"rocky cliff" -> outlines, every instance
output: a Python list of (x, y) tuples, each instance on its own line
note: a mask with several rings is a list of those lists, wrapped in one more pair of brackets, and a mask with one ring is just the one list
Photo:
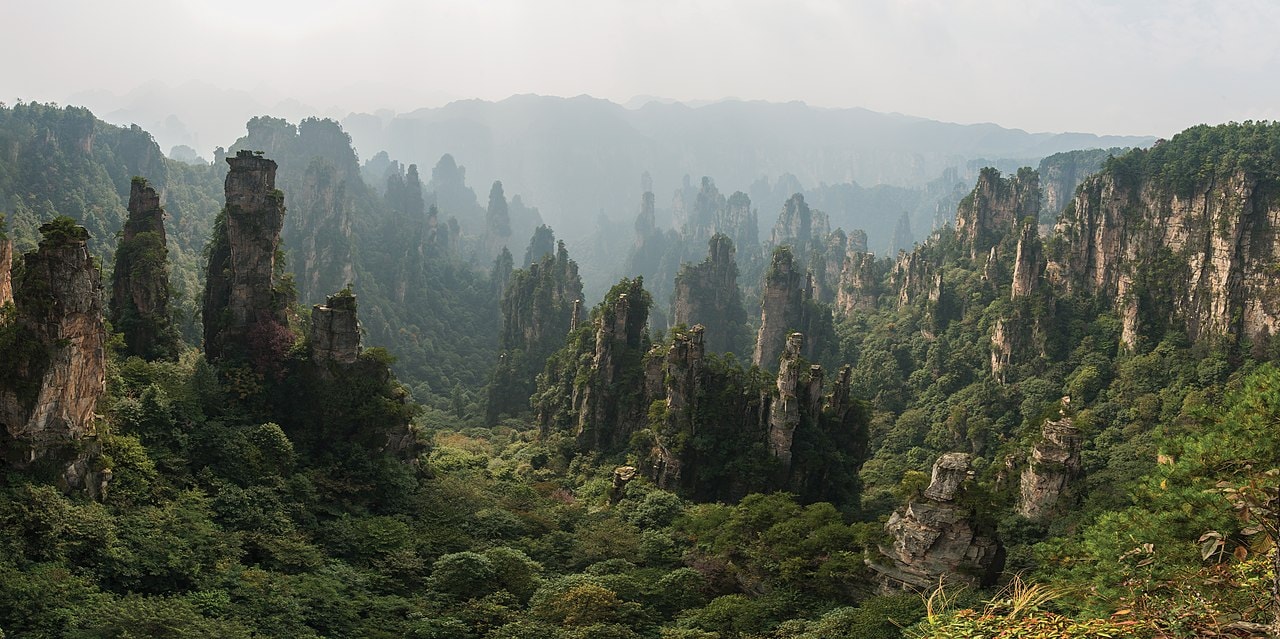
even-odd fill
[(1183, 329), (1193, 341), (1214, 337), (1259, 340), (1276, 334), (1280, 324), (1280, 287), (1274, 286), (1280, 209), (1280, 181), (1245, 168), (1227, 167), (1205, 178), (1189, 177), (1179, 183), (1160, 175), (1176, 158), (1140, 151), (1125, 157), (1150, 164), (1139, 172), (1119, 163), (1085, 181), (1059, 222), (1047, 274), (1053, 283), (1070, 291), (1096, 294), (1109, 302), (1123, 321), (1122, 342), (1135, 349), (1140, 338), (1157, 339), (1169, 328)]
[(123, 333), (125, 342), (125, 354), (151, 359), (176, 357), (179, 349), (179, 338), (171, 323), (169, 300), (168, 252), (164, 221), (165, 213), (157, 193), (143, 178), (133, 178), (128, 208), (129, 213), (115, 256), (109, 317), (114, 329)]
[(806, 256), (812, 248), (817, 248), (816, 244), (824, 242), (830, 231), (830, 226), (826, 215), (819, 211), (811, 210), (805, 201), (803, 195), (796, 193), (787, 200), (771, 233), (771, 245), (776, 246), (789, 245), (797, 255)]
[(585, 449), (616, 453), (627, 442), (632, 432), (642, 424), (648, 406), (644, 404), (645, 384), (644, 357), (649, 347), (645, 326), (651, 297), (643, 287), (643, 279), (624, 279), (610, 289), (604, 301), (590, 312), (590, 318), (570, 334), (566, 345), (547, 360), (544, 373), (538, 376), (537, 387), (532, 402), (542, 436), (557, 432), (573, 435)]
[(933, 467), (931, 482), (921, 497), (896, 510), (885, 525), (885, 530), (893, 539), (892, 546), (880, 546), (881, 559), (868, 563), (879, 575), (882, 586), (886, 591), (905, 590), (932, 590), (938, 586), (940, 580), (973, 585), (990, 585), (1002, 567), (1003, 559), (999, 543), (991, 534), (975, 524), (972, 509), (958, 503), (972, 474), (970, 455), (965, 453), (947, 453), (938, 458)]
[[(13, 245), (12, 240), (4, 236), (2, 231), (0, 231), (0, 308), (12, 301), (13, 297), (11, 278)], [(3, 218), (0, 218), (1, 223)]]
[(764, 368), (772, 368), (782, 353), (789, 332), (796, 330), (804, 333), (807, 339), (802, 355), (811, 360), (822, 360), (830, 347), (833, 334), (831, 310), (829, 306), (813, 301), (812, 276), (799, 266), (789, 246), (780, 246), (774, 250), (770, 266), (765, 274), (761, 302), (761, 321), (754, 350), (753, 363)]
[(964, 244), (968, 247), (971, 258), (976, 260), (985, 255), (1004, 238), (1025, 218), (1039, 220), (1040, 192), (1038, 174), (1026, 166), (1009, 178), (1003, 178), (998, 170), (989, 167), (983, 169), (972, 192), (962, 200), (957, 210), (956, 230)]
[[(792, 458), (792, 447), (795, 430), (800, 425), (802, 396), (804, 392), (801, 386), (800, 354), (804, 339), (801, 333), (792, 333), (787, 336), (787, 340), (778, 365), (778, 373), (776, 383), (776, 395), (770, 408), (768, 437), (770, 452), (786, 469), (790, 469)], [(821, 386), (821, 375), (817, 383)]]
[(316, 304), (312, 308), (310, 346), (311, 359), (317, 366), (330, 362), (341, 364), (352, 364), (357, 360), (361, 352), (361, 337), (357, 311), (356, 297), (347, 288), (338, 293), (328, 296), (325, 304)]
[(231, 167), (225, 181), (226, 206), (216, 225), (209, 252), (208, 273), (204, 303), (204, 347), (210, 361), (226, 357), (245, 358), (277, 350), (280, 333), (288, 331), (284, 313), (288, 302), (276, 288), (276, 258), (285, 211), (283, 193), (275, 188), (276, 162), (244, 149), (226, 160)]
[(838, 281), (834, 304), (837, 313), (847, 316), (857, 311), (868, 311), (876, 309), (882, 290), (881, 284), (886, 274), (886, 268), (872, 255), (864, 251), (853, 253), (847, 257)]
[(746, 337), (746, 314), (742, 302), (742, 295), (737, 282), (738, 272), (732, 240), (723, 234), (716, 234), (710, 238), (707, 257), (699, 264), (685, 264), (675, 279), (675, 294), (673, 304), (673, 325), (684, 324), (688, 326), (699, 324), (705, 328), (706, 347), (713, 352), (744, 352)]
[(1052, 514), (1060, 507), (1060, 502), (1069, 482), (1078, 476), (1081, 466), (1080, 454), (1083, 441), (1083, 436), (1067, 412), (1069, 398), (1064, 397), (1058, 418), (1044, 421), (1040, 441), (1033, 446), (1020, 480), (1019, 514), (1031, 519), (1040, 519)]
[(1043, 158), (1037, 168), (1042, 194), (1041, 213), (1049, 217), (1049, 221), (1055, 220), (1073, 198), (1077, 188), (1089, 176), (1100, 171), (1109, 157), (1121, 155), (1124, 150), (1119, 148), (1109, 149), (1090, 149), (1071, 151), (1056, 154)]
[(89, 233), (68, 218), (59, 218), (40, 227), (42, 238), (37, 249), (23, 255), (23, 267), (13, 286), (14, 314), (0, 319), (0, 410), (0, 448), (7, 463), (23, 466), (45, 461), (58, 467), (66, 487), (87, 488), (92, 494), (99, 488), (85, 461), (94, 448), (81, 442), (96, 435), (95, 408), (105, 389), (105, 336), (101, 303), (101, 275), (87, 247)]
[(535, 377), (542, 371), (547, 359), (564, 345), (566, 336), (575, 326), (575, 315), (581, 304), (582, 286), (577, 264), (571, 259), (563, 242), (559, 242), (552, 253), (543, 255), (527, 267), (513, 272), (501, 297), (502, 326), (499, 343), (500, 349), (499, 361), (490, 386), (487, 409), (488, 416), (492, 421), (503, 415), (514, 414), (528, 410), (530, 397), (535, 389)]

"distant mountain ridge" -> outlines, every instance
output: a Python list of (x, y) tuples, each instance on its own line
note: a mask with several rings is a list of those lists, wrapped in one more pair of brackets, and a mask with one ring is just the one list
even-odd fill
[(501, 101), (463, 100), (401, 114), (351, 114), (341, 121), (363, 158), (383, 149), (398, 161), (430, 165), (448, 152), (468, 168), (477, 184), (498, 178), (541, 208), (548, 223), (572, 236), (572, 228), (603, 213), (611, 217), (634, 214), (631, 208), (641, 194), (640, 174), (649, 171), (661, 206), (666, 194), (678, 188), (684, 175), (712, 177), (727, 190), (744, 189), (757, 180), (793, 174), (804, 187), (852, 182), (865, 186), (884, 184), (918, 189), (950, 168), (964, 169), (971, 160), (1013, 160), (1032, 165), (1045, 156), (1074, 149), (1149, 146), (1155, 138), (1138, 136), (1101, 136), (1084, 133), (1032, 133), (991, 124), (955, 124), (858, 108), (818, 108), (799, 102), (777, 103), (728, 100), (695, 107), (652, 100), (635, 109), (588, 96), (565, 98), (519, 94)]

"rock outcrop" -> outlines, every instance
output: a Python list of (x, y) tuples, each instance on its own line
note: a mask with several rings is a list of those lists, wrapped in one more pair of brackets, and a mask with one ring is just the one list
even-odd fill
[(823, 242), (830, 233), (829, 222), (826, 215), (819, 211), (811, 210), (800, 193), (796, 193), (787, 200), (772, 231), (770, 243), (774, 246), (791, 246), (793, 251), (798, 255), (804, 256), (819, 243)]
[[(12, 240), (4, 236), (3, 232), (0, 230), (0, 308), (12, 301), (13, 297), (11, 274), (12, 268), (12, 259), (13, 245)], [(0, 223), (4, 219), (0, 216)]]
[(1067, 412), (1069, 398), (1064, 397), (1058, 419), (1047, 420), (1042, 427), (1041, 438), (1032, 449), (1028, 459), (1028, 465), (1021, 474), (1020, 488), (1019, 513), (1030, 519), (1041, 519), (1056, 512), (1068, 483), (1078, 475), (1081, 467), (1080, 453), (1083, 442), (1083, 436)]
[(1003, 178), (998, 170), (988, 167), (981, 170), (975, 189), (960, 204), (957, 210), (956, 231), (970, 251), (971, 258), (976, 260), (985, 255), (1004, 238), (1009, 235), (1012, 229), (1025, 218), (1039, 219), (1040, 193), (1038, 175), (1034, 170), (1024, 167), (1013, 177)]
[(673, 202), (673, 218), (681, 238), (686, 243), (695, 246), (707, 241), (716, 234), (727, 235), (739, 249), (747, 250), (758, 245), (757, 215), (752, 208), (749, 197), (741, 192), (736, 192), (726, 199), (718, 190), (711, 178), (703, 177), (699, 189), (690, 201), (686, 200), (684, 192), (678, 192)]
[(95, 448), (83, 442), (96, 436), (95, 407), (105, 390), (105, 332), (101, 309), (102, 277), (87, 247), (89, 233), (68, 218), (59, 218), (40, 227), (42, 238), (37, 249), (23, 255), (23, 268), (13, 287), (14, 315), (0, 327), (4, 352), (0, 354), (0, 437), (0, 449), (6, 462), (21, 467), (45, 460), (63, 469), (62, 480), (67, 488), (85, 488), (92, 494), (102, 487), (85, 462)]
[(240, 358), (274, 349), (277, 336), (288, 329), (285, 314), (288, 301), (275, 287), (276, 258), (285, 211), (283, 193), (275, 188), (276, 163), (250, 151), (239, 151), (235, 157), (226, 159), (231, 167), (225, 181), (226, 206), (215, 227), (209, 258), (204, 305), (204, 347), (209, 360), (214, 361), (227, 357)]
[(1010, 296), (1014, 299), (1031, 295), (1036, 289), (1042, 276), (1045, 266), (1042, 246), (1035, 222), (1028, 220), (1024, 220), (1021, 225), (1021, 229), (1017, 245), (1013, 273), (1013, 278)]
[(576, 263), (571, 259), (563, 242), (558, 242), (553, 253), (543, 255), (528, 267), (512, 272), (501, 299), (502, 326), (500, 336), (500, 357), (489, 391), (487, 413), (489, 420), (529, 410), (529, 398), (536, 388), (535, 378), (543, 369), (548, 358), (564, 345), (566, 335), (575, 328), (582, 295), (582, 284)]
[(793, 329), (804, 333), (807, 339), (803, 356), (816, 361), (826, 352), (833, 333), (830, 307), (813, 301), (812, 277), (799, 266), (789, 246), (781, 246), (774, 250), (769, 268), (765, 275), (761, 303), (761, 321), (754, 350), (753, 363), (762, 367), (771, 367), (781, 355), (789, 333)]
[(490, 260), (497, 256), (503, 248), (509, 249), (512, 233), (509, 207), (501, 181), (495, 181), (491, 187), (485, 221), (484, 252), (481, 259)]
[(676, 277), (672, 325), (688, 325), (700, 324), (705, 328), (707, 348), (714, 352), (742, 352), (746, 339), (746, 315), (737, 281), (738, 271), (732, 239), (722, 234), (716, 234), (710, 239), (707, 258), (697, 265), (686, 264)]
[(1072, 292), (1092, 293), (1108, 301), (1123, 321), (1122, 341), (1133, 349), (1142, 335), (1156, 340), (1170, 328), (1181, 328), (1193, 342), (1214, 336), (1231, 340), (1263, 338), (1280, 333), (1280, 288), (1275, 285), (1274, 266), (1280, 241), (1280, 202), (1274, 197), (1276, 182), (1242, 169), (1179, 187), (1160, 181), (1159, 166), (1139, 175), (1109, 169), (1086, 180), (1056, 227), (1060, 238), (1045, 274), (1051, 282)]
[(1058, 153), (1042, 159), (1037, 168), (1042, 194), (1042, 212), (1055, 220), (1073, 197), (1079, 185), (1091, 175), (1100, 171), (1109, 157), (1121, 154), (1122, 148), (1088, 149)]
[[(768, 439), (771, 454), (789, 471), (791, 465), (793, 440), (795, 431), (800, 424), (801, 416), (800, 354), (804, 339), (801, 333), (791, 333), (787, 338), (786, 344), (779, 362), (776, 389), (777, 393), (770, 408)], [(820, 390), (821, 382), (821, 370), (818, 366), (818, 384)]]
[(881, 561), (868, 563), (879, 574), (883, 588), (887, 591), (937, 588), (940, 580), (974, 585), (990, 585), (1003, 565), (1003, 554), (998, 540), (975, 524), (972, 510), (958, 503), (971, 474), (971, 456), (965, 453), (948, 453), (941, 456), (933, 466), (931, 483), (920, 498), (895, 511), (884, 528), (894, 540), (891, 547), (880, 546)]
[(325, 304), (317, 304), (312, 307), (310, 347), (311, 361), (320, 366), (329, 362), (348, 365), (353, 363), (358, 359), (362, 349), (356, 298), (347, 288), (338, 293), (328, 296)]
[(125, 354), (151, 359), (176, 357), (179, 349), (179, 338), (171, 323), (169, 304), (168, 252), (164, 223), (165, 211), (160, 205), (159, 195), (143, 178), (135, 177), (132, 182), (128, 209), (129, 215), (116, 251), (109, 316), (113, 328), (123, 333), (125, 342)]
[[(627, 442), (631, 434), (642, 423), (642, 405), (637, 391), (643, 371), (634, 365), (641, 361), (646, 348), (645, 331), (651, 299), (638, 278), (613, 287), (617, 294), (612, 300), (606, 299), (596, 320), (595, 345), (586, 383), (576, 388), (572, 399), (577, 420), (575, 435), (581, 445), (594, 450), (615, 450)], [(634, 397), (630, 402), (622, 399), (627, 395)]]
[(881, 293), (881, 283), (885, 275), (884, 269), (872, 254), (863, 251), (850, 254), (846, 260), (839, 279), (840, 283), (835, 296), (835, 308), (838, 313), (846, 316), (857, 311), (868, 311), (876, 309)]

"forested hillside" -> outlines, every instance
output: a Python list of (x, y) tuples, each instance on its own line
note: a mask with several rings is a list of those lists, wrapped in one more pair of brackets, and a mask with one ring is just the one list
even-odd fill
[(925, 243), (886, 258), (797, 192), (766, 212), (741, 191), (725, 197), (709, 178), (678, 199), (674, 230), (659, 225), (647, 182), (623, 276), (600, 300), (585, 294), (579, 264), (537, 211), (494, 182), (484, 207), (451, 155), (438, 160), (430, 178), (384, 154), (361, 165), (337, 122), (260, 118), (210, 167), (167, 161), (145, 131), (107, 126), (82, 109), (19, 103), (0, 112), (0, 449), (0, 630), (8, 637), (344, 637), (813, 639), (843, 637), (1120, 637), (1275, 636), (1280, 605), (1276, 542), (1280, 535), (1280, 283), (1280, 124), (1197, 126), (1147, 149), (1069, 152), (1008, 173), (985, 167)]

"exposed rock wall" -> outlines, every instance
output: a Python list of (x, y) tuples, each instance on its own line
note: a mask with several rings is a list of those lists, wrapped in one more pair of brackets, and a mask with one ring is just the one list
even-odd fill
[(180, 340), (171, 325), (169, 306), (169, 286), (167, 256), (167, 243), (164, 223), (165, 211), (160, 205), (159, 196), (144, 178), (133, 178), (128, 208), (129, 214), (116, 252), (110, 304), (110, 319), (114, 328), (123, 333), (126, 347), (125, 354), (151, 359), (177, 356)]
[(1021, 229), (1016, 250), (1011, 291), (1011, 297), (1015, 299), (1029, 295), (1035, 291), (1043, 274), (1045, 264), (1042, 246), (1035, 222), (1025, 221), (1021, 225)]
[[(641, 423), (643, 406), (635, 385), (643, 373), (637, 366), (643, 356), (645, 329), (648, 313), (647, 295), (640, 279), (630, 281), (626, 292), (621, 293), (610, 303), (606, 302), (596, 324), (595, 344), (587, 383), (576, 387), (572, 400), (577, 418), (576, 436), (582, 445), (595, 450), (614, 450), (627, 442), (630, 435)], [(621, 401), (624, 396), (632, 396), (632, 401)]]
[(0, 372), (0, 423), (4, 430), (0, 445), (5, 461), (21, 466), (47, 458), (65, 466), (63, 480), (71, 487), (88, 487), (88, 468), (83, 459), (88, 448), (77, 443), (96, 434), (95, 407), (105, 388), (105, 335), (101, 303), (101, 275), (87, 249), (88, 231), (63, 217), (41, 227), (43, 238), (37, 249), (24, 255), (21, 277), (14, 283), (15, 318), (0, 329), (15, 335), (11, 351), (2, 354), (4, 371)]
[(839, 280), (839, 285), (835, 294), (835, 309), (838, 314), (849, 315), (856, 311), (867, 311), (876, 309), (881, 292), (881, 282), (885, 274), (873, 254), (855, 251), (850, 254), (845, 261)]
[[(799, 427), (801, 418), (800, 355), (804, 339), (801, 333), (791, 333), (787, 338), (785, 347), (781, 356), (776, 384), (777, 395), (770, 407), (768, 441), (771, 454), (782, 463), (785, 469), (790, 469), (792, 458), (792, 447), (795, 431)], [(819, 388), (821, 383), (821, 374), (818, 378)]]
[(887, 591), (937, 588), (940, 580), (975, 585), (990, 585), (1003, 564), (1002, 550), (996, 539), (976, 525), (971, 509), (962, 506), (958, 501), (971, 474), (971, 456), (964, 453), (946, 453), (934, 463), (931, 482), (922, 497), (893, 512), (885, 528), (894, 541), (891, 547), (880, 546), (881, 559), (868, 564), (879, 574), (882, 586)]
[(807, 255), (811, 249), (816, 248), (815, 243), (822, 243), (830, 233), (830, 224), (825, 214), (819, 211), (811, 210), (800, 193), (796, 193), (787, 200), (772, 231), (770, 243), (774, 246), (790, 246), (797, 255)]
[(13, 299), (12, 283), (11, 279), (13, 243), (10, 239), (0, 236), (0, 308)]
[(345, 290), (336, 294), (328, 296), (325, 304), (317, 304), (313, 306), (311, 317), (311, 360), (318, 365), (330, 362), (342, 364), (352, 364), (357, 360), (361, 352), (361, 342), (360, 325), (358, 320), (356, 297)]
[(1019, 513), (1030, 519), (1041, 519), (1059, 510), (1059, 503), (1069, 482), (1077, 476), (1081, 467), (1080, 453), (1084, 438), (1065, 411), (1069, 398), (1065, 398), (1058, 419), (1048, 420), (1043, 424), (1041, 438), (1032, 449), (1028, 459), (1028, 465), (1021, 475), (1020, 488)]
[(686, 265), (676, 277), (672, 325), (688, 325), (701, 324), (705, 329), (707, 348), (714, 352), (741, 352), (746, 338), (746, 315), (737, 281), (738, 272), (732, 240), (723, 234), (716, 234), (710, 238), (707, 258), (697, 265)]
[(813, 301), (812, 278), (796, 262), (791, 250), (786, 246), (775, 249), (770, 266), (765, 275), (761, 304), (761, 323), (754, 350), (753, 363), (764, 368), (771, 368), (782, 353), (789, 331), (796, 329), (802, 331), (809, 340), (803, 354), (810, 359), (816, 359), (815, 354), (822, 352), (830, 335), (831, 320), (829, 307), (816, 305)]
[(1040, 193), (1038, 174), (1029, 168), (1020, 169), (1017, 174), (1008, 178), (1003, 178), (998, 170), (989, 167), (982, 169), (974, 189), (958, 206), (956, 220), (956, 230), (970, 250), (971, 257), (976, 260), (986, 254), (1026, 217), (1039, 220)]
[(283, 193), (275, 188), (276, 163), (250, 151), (241, 151), (233, 158), (227, 158), (230, 168), (225, 181), (226, 206), (212, 242), (204, 303), (204, 333), (205, 349), (210, 361), (230, 355), (245, 356), (255, 350), (249, 341), (251, 331), (257, 334), (270, 334), (287, 325), (284, 315), (287, 300), (280, 299), (275, 287), (275, 260), (285, 213)]
[(1236, 339), (1276, 335), (1280, 326), (1280, 288), (1274, 285), (1280, 206), (1276, 184), (1243, 170), (1205, 182), (1185, 193), (1150, 178), (1120, 176), (1109, 170), (1086, 180), (1056, 227), (1061, 239), (1046, 271), (1051, 282), (1070, 291), (1093, 293), (1111, 301), (1123, 321), (1122, 340), (1132, 349), (1142, 334), (1157, 336), (1170, 327), (1181, 327), (1193, 341), (1212, 336)]

